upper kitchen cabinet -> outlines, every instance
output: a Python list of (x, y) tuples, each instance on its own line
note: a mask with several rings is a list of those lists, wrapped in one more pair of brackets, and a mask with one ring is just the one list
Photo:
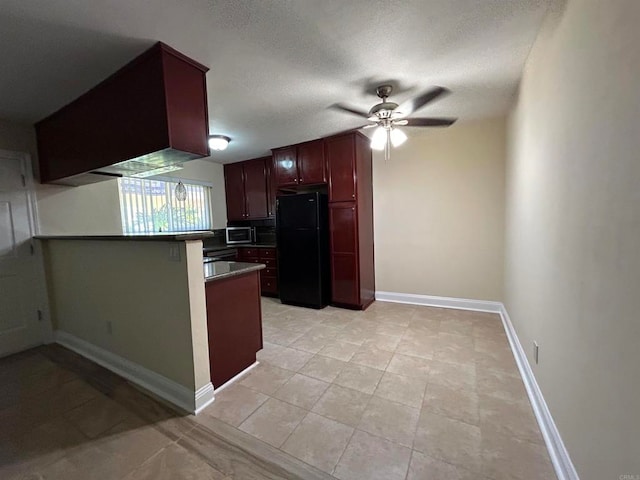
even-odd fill
[(325, 142), (325, 146), (329, 170), (329, 202), (356, 201), (356, 138), (355, 134), (347, 134), (328, 138)]
[(36, 124), (36, 129), (41, 182), (77, 185), (115, 176), (143, 174), (163, 168), (167, 170), (188, 160), (208, 156), (208, 121), (205, 74), (209, 69), (159, 41), (151, 48), (79, 98)]
[(259, 219), (267, 218), (270, 204), (269, 198), (267, 168), (270, 157), (266, 157), (227, 165), (224, 166), (226, 200), (228, 221), (235, 221)]
[(226, 199), (227, 215), (228, 221), (232, 221), (245, 220), (246, 212), (246, 206), (244, 188), (244, 175), (242, 163), (228, 164), (224, 166), (225, 190)]
[(262, 158), (260, 159), (250, 160), (243, 163), (245, 183), (245, 193), (247, 209), (247, 218), (252, 219), (267, 218), (268, 192), (266, 162), (267, 159)]
[(297, 154), (299, 178), (299, 184), (306, 185), (322, 184), (326, 182), (326, 164), (324, 152), (324, 142), (321, 140), (316, 140), (298, 145), (297, 150)]
[(276, 173), (272, 156), (266, 159), (267, 175), (268, 196), (267, 209), (268, 218), (275, 218), (276, 205), (277, 195), (277, 186)]
[(284, 147), (273, 150), (273, 159), (275, 171), (276, 187), (289, 187), (301, 185), (318, 185), (326, 183), (326, 165), (324, 151), (324, 142), (320, 139), (293, 146)]
[(293, 186), (298, 185), (298, 179), (299, 179), (297, 163), (297, 152), (296, 147), (286, 147), (272, 150), (276, 182), (277, 186)]

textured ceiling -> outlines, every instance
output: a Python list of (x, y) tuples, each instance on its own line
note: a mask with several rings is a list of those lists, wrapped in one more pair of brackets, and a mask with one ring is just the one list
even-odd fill
[(335, 102), (345, 102), (366, 110), (376, 102), (375, 85), (391, 80), (398, 87), (390, 99), (398, 103), (436, 84), (448, 87), (454, 93), (414, 114), (421, 116), (456, 116), (463, 120), (502, 113), (509, 108), (529, 50), (550, 0), (104, 0), (0, 0), (0, 118), (33, 123), (65, 105), (159, 40), (210, 67), (207, 73), (210, 132), (229, 135), (233, 140), (227, 151), (215, 154), (210, 160), (226, 163), (267, 154), (269, 149), (323, 136), (356, 127), (362, 120), (327, 108)]

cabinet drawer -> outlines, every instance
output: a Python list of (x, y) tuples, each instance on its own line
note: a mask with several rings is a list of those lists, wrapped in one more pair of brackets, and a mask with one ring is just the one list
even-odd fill
[(265, 264), (267, 268), (277, 268), (277, 263), (275, 259), (273, 258), (262, 258), (259, 262)]
[(276, 293), (278, 289), (277, 279), (276, 277), (264, 276), (265, 277), (261, 277), (261, 287), (263, 292), (272, 293)]
[(258, 250), (254, 248), (239, 248), (238, 251), (238, 257), (241, 258), (255, 257), (256, 259), (258, 256)]
[(261, 270), (261, 274), (264, 276), (278, 277), (277, 276), (277, 269), (275, 268), (267, 268), (263, 270)]
[(276, 257), (276, 249), (274, 248), (262, 248), (257, 250), (259, 250), (259, 257), (262, 258), (271, 258), (275, 259)]

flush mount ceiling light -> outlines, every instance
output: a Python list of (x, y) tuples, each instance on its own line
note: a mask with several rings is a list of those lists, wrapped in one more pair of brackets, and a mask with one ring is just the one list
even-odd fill
[(407, 139), (406, 134), (397, 128), (398, 126), (417, 127), (447, 127), (455, 122), (456, 118), (406, 118), (417, 110), (449, 93), (448, 89), (441, 87), (436, 87), (422, 93), (416, 97), (410, 99), (399, 105), (386, 100), (392, 91), (392, 85), (380, 85), (376, 90), (376, 94), (382, 101), (374, 106), (367, 112), (342, 104), (335, 104), (331, 107), (363, 118), (373, 123), (359, 127), (364, 128), (377, 127), (371, 139), (371, 148), (375, 150), (385, 150), (385, 159), (389, 159), (391, 146), (396, 147), (404, 143)]
[(218, 151), (222, 151), (226, 149), (228, 145), (231, 140), (230, 137), (222, 135), (210, 135), (208, 140), (209, 146), (212, 150)]

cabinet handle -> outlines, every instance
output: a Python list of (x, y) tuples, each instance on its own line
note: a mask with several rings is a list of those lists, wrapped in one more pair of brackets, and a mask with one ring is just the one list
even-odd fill
[(299, 180), (300, 180), (300, 183), (304, 182), (303, 181), (303, 179), (301, 176)]
[(355, 198), (355, 194), (352, 194), (352, 198)]
[(354, 211), (355, 211), (355, 207), (351, 207), (351, 210)]
[(296, 182), (294, 183), (298, 183), (298, 179), (293, 180)]

